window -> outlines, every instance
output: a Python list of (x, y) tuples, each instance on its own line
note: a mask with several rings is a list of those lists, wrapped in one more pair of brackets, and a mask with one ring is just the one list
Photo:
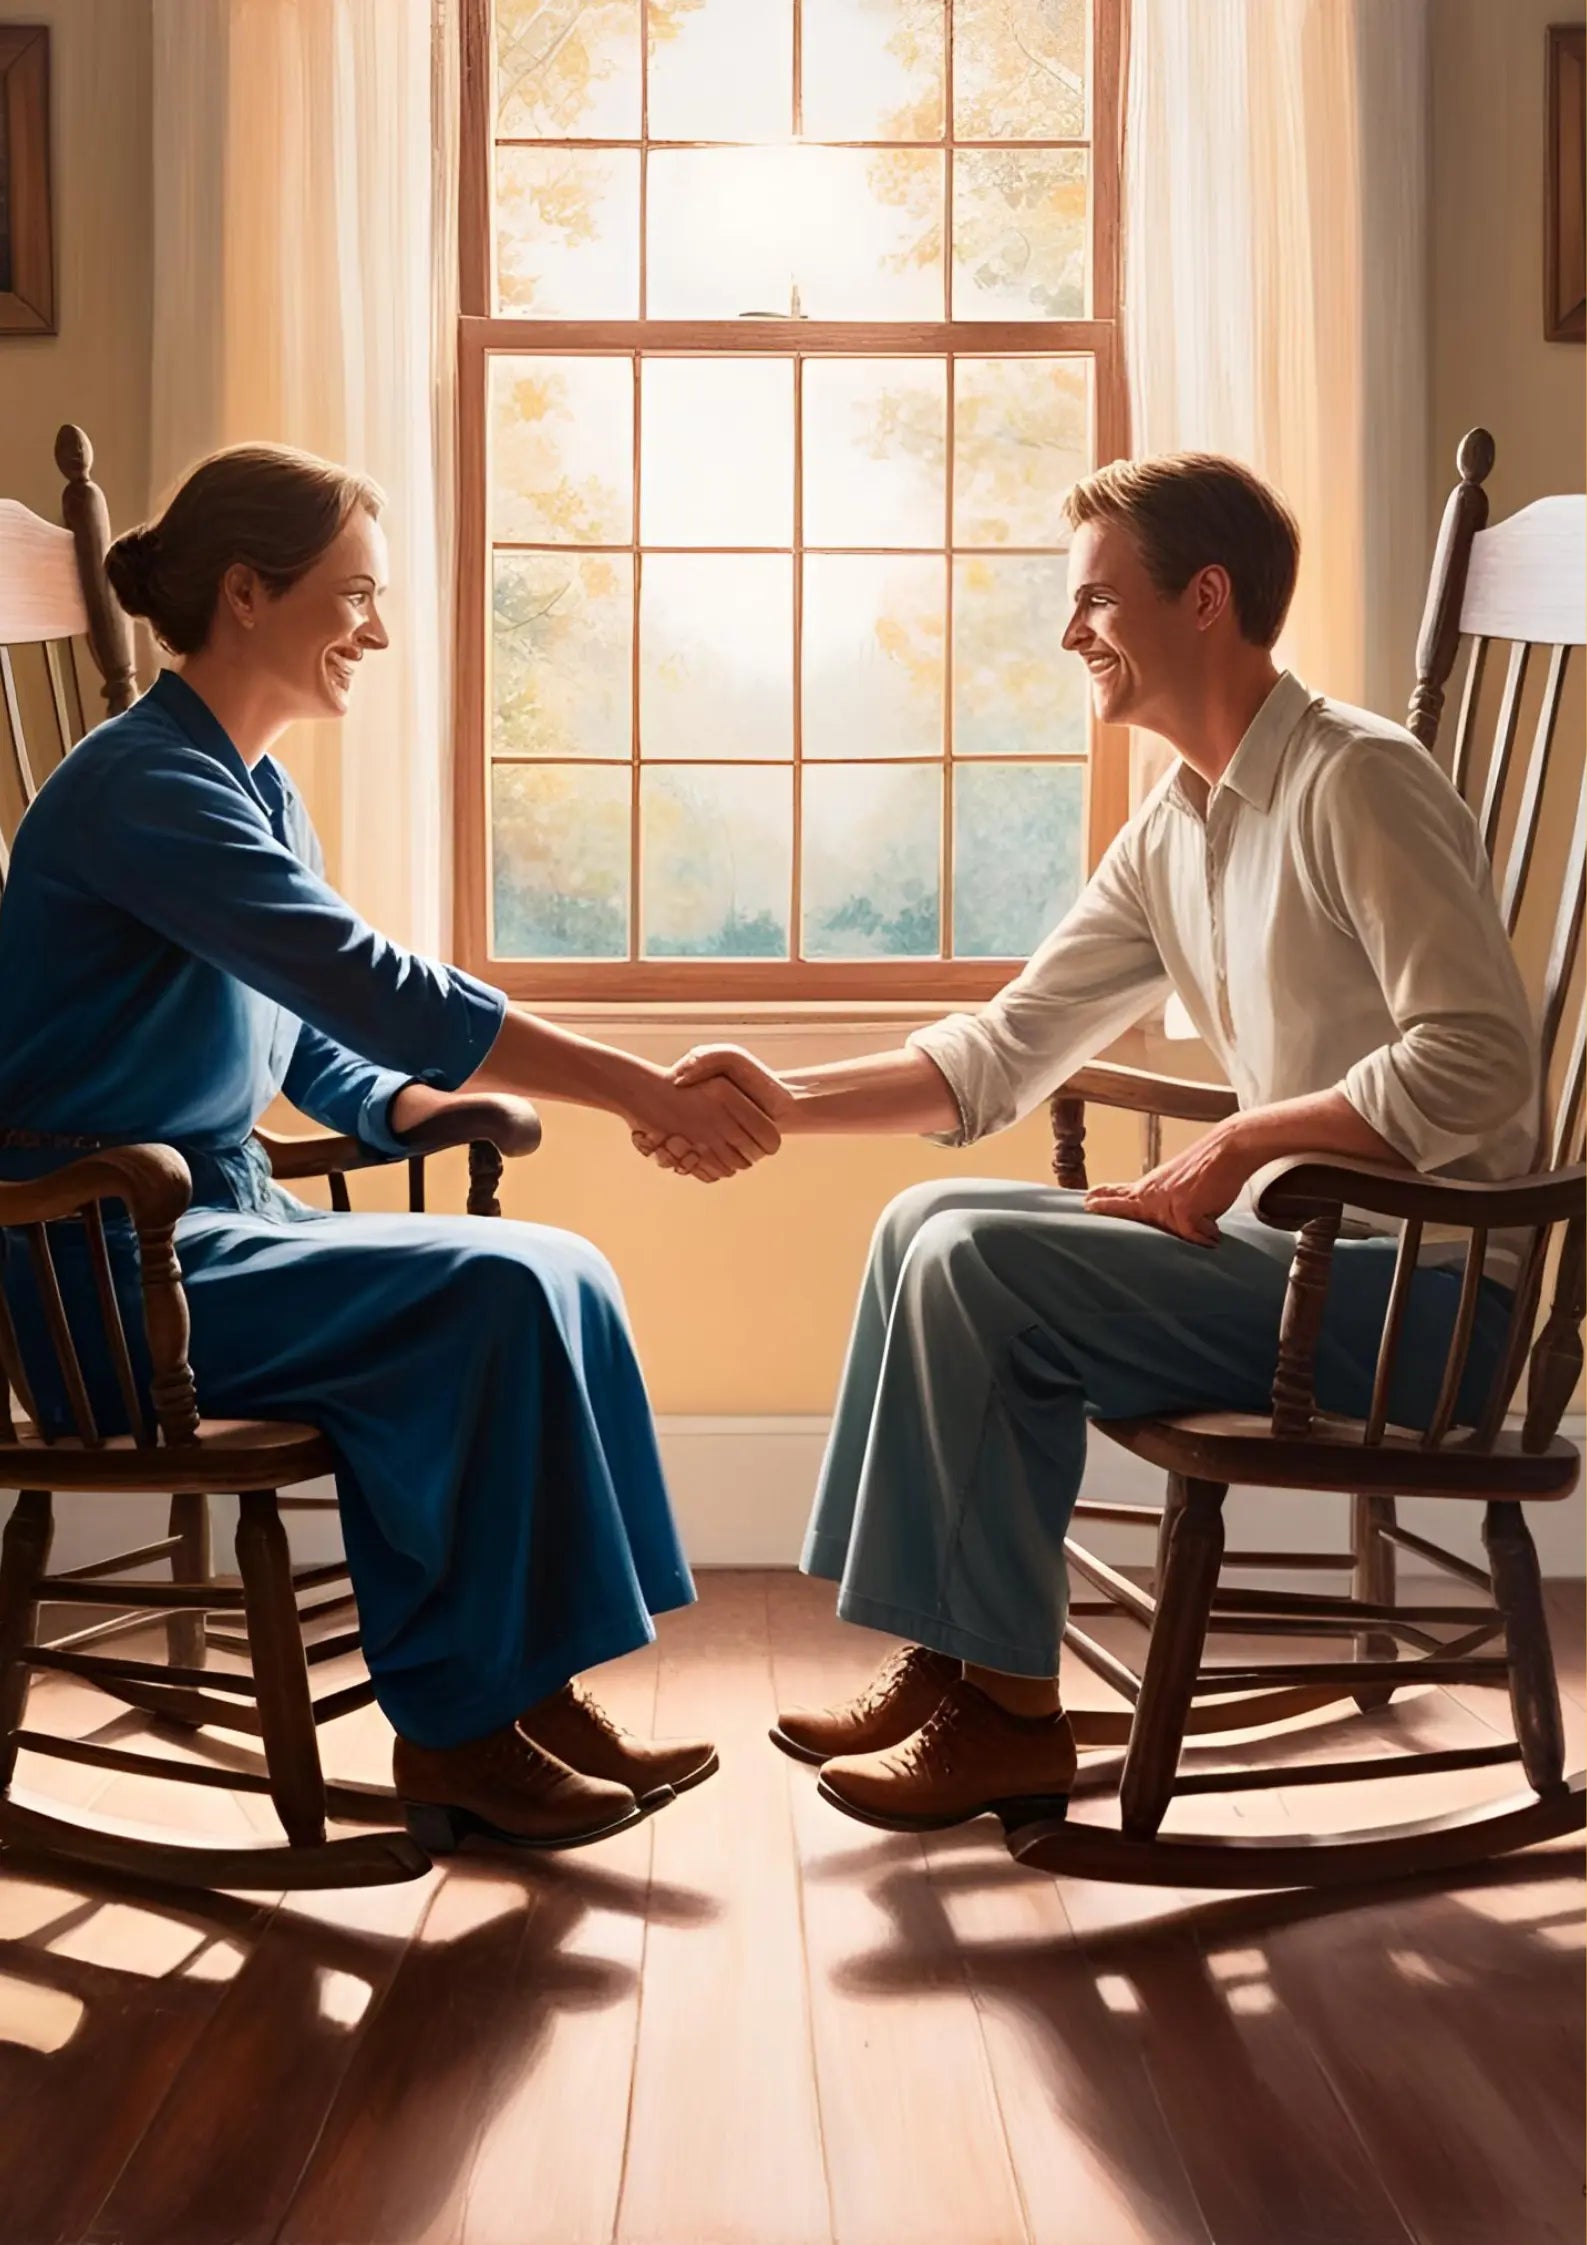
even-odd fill
[(994, 990), (1062, 912), (1124, 813), (1123, 742), (1093, 737), (1082, 666), (1058, 646), (1066, 611), (1061, 495), (1076, 475), (1125, 448), (1116, 320), (1121, 0), (494, 0), (468, 0), (464, 83), (461, 646), (457, 769), (458, 953), (519, 997), (753, 1000), (976, 997)]

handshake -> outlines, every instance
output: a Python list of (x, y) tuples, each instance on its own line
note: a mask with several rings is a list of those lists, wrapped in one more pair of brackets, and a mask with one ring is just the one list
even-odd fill
[(796, 1104), (792, 1089), (740, 1047), (728, 1045), (695, 1047), (670, 1069), (651, 1080), (642, 1103), (629, 1116), (633, 1145), (663, 1168), (708, 1184), (720, 1181), (779, 1151), (783, 1129)]

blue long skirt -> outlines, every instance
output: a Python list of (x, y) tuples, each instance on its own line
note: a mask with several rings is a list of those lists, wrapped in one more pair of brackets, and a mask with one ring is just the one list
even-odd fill
[[(671, 1516), (650, 1413), (617, 1280), (604, 1256), (578, 1236), (546, 1226), (464, 1217), (324, 1213), (273, 1190), (260, 1211), (197, 1208), (184, 1217), (176, 1238), (192, 1320), (190, 1356), (204, 1415), (300, 1419), (321, 1429), (335, 1452), (341, 1517), (366, 1655), (381, 1708), (400, 1735), (428, 1748), (457, 1744), (501, 1727), (577, 1673), (648, 1642), (654, 1614), (692, 1602), (694, 1589)], [(6, 1276), (42, 1409), (52, 1390), (30, 1281), (13, 1249)], [(54, 1225), (51, 1240), (79, 1335), (91, 1295), (81, 1228)], [(135, 1242), (127, 1225), (110, 1227), (119, 1292), (136, 1328)], [(103, 1426), (121, 1421), (108, 1367), (88, 1351), (92, 1396)]]

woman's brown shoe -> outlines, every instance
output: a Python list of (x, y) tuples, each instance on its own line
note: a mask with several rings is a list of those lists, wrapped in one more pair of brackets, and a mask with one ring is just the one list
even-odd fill
[(646, 1814), (709, 1778), (719, 1767), (717, 1752), (709, 1741), (646, 1741), (626, 1732), (576, 1679), (519, 1717), (519, 1728), (537, 1745), (586, 1776), (628, 1787)]
[(471, 1835), (519, 1848), (551, 1850), (584, 1845), (613, 1835), (639, 1822), (641, 1813), (631, 1789), (582, 1775), (511, 1726), (452, 1749), (423, 1749), (399, 1737), (394, 1746), (393, 1777), (410, 1835), (431, 1855), (452, 1853)]
[(769, 1735), (773, 1743), (795, 1759), (818, 1765), (838, 1756), (876, 1753), (898, 1744), (924, 1723), (963, 1674), (961, 1661), (920, 1646), (905, 1646), (894, 1652), (853, 1699), (827, 1708), (794, 1707), (781, 1711)]
[(1076, 1770), (1076, 1749), (1069, 1720), (1062, 1712), (1036, 1717), (1014, 1716), (965, 1679), (952, 1686), (923, 1726), (890, 1751), (835, 1760), (825, 1765), (817, 1788), (827, 1800), (857, 1819), (886, 1829), (915, 1832), (946, 1828), (986, 1813), (997, 1814), (1008, 1833), (1029, 1822), (1064, 1817)]

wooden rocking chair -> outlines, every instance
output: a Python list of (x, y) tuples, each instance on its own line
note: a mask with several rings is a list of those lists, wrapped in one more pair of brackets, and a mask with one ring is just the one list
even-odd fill
[[(1076, 1715), (1081, 1747), (1123, 1746), (1123, 1755), (1081, 1769), (1079, 1816), (1021, 1828), (1008, 1843), (1019, 1860), (1054, 1872), (1173, 1887), (1295, 1887), (1450, 1870), (1585, 1826), (1583, 1776), (1566, 1777), (1560, 1709), (1538, 1565), (1522, 1505), (1569, 1497), (1579, 1480), (1578, 1452), (1557, 1431), (1581, 1370), (1584, 1267), (1583, 1030), (1580, 1009), (1563, 1071), (1553, 1069), (1581, 945), (1586, 827), (1579, 795), (1548, 952), (1540, 1021), (1546, 1069), (1557, 1086), (1545, 1171), (1499, 1186), (1437, 1180), (1381, 1166), (1309, 1157), (1274, 1163), (1254, 1181), (1257, 1213), (1296, 1234), (1269, 1418), (1216, 1413), (1098, 1424), (1097, 1431), (1168, 1472), (1164, 1509), (1079, 1502), (1075, 1515), (1155, 1527), (1158, 1565), (1150, 1591), (1071, 1539), (1070, 1564), (1100, 1596), (1077, 1609), (1125, 1616), (1148, 1632), (1139, 1673), (1072, 1621), (1065, 1644), (1130, 1703), (1130, 1712)], [(1459, 481), (1446, 506), (1419, 641), (1409, 728), (1430, 752), (1462, 637), (1469, 645), (1450, 774), (1477, 814), (1490, 859), (1510, 836), (1497, 897), (1514, 938), (1534, 865), (1569, 650), (1587, 639), (1587, 499), (1549, 497), (1486, 530), (1493, 438), (1478, 428), (1458, 448)], [(1403, 1685), (1507, 1683), (1516, 1741), (1427, 1752), (1181, 1769), (1184, 1738), (1288, 1723), (1335, 1702), (1379, 1708)], [(1514, 1798), (1421, 1822), (1285, 1841), (1159, 1831), (1173, 1798), (1441, 1773), (1518, 1760), (1531, 1790)], [(1402, 1222), (1368, 1420), (1351, 1423), (1317, 1413), (1312, 1372), (1334, 1244), (1347, 1203)], [(1409, 1286), (1426, 1225), (1469, 1233), (1462, 1289), (1434, 1416), (1425, 1434), (1392, 1428), (1386, 1410)], [(1086, 1101), (1141, 1113), (1148, 1160), (1156, 1160), (1161, 1116), (1211, 1123), (1235, 1110), (1232, 1091), (1109, 1066), (1084, 1068), (1052, 1100), (1058, 1182), (1083, 1189)], [(1350, 1554), (1224, 1551), (1223, 1505), (1229, 1486), (1340, 1492), (1352, 1506)], [(1486, 1239), (1499, 1228), (1528, 1237), (1503, 1358), (1476, 1428), (1451, 1431), (1473, 1328)], [(1488, 1572), (1398, 1523), (1399, 1496), (1481, 1500)], [(1206, 1637), (1217, 1634), (1355, 1638), (1354, 1660), (1204, 1664)], [(1395, 1550), (1406, 1549), (1482, 1596), (1445, 1604), (1396, 1597)], [(1226, 1588), (1223, 1573), (1348, 1569), (1349, 1593)], [(1492, 749), (1480, 773), (1475, 741), (1484, 670), (1494, 641), (1509, 643)], [(1548, 654), (1531, 753), (1518, 771), (1515, 749), (1527, 668), (1534, 647)], [(1117, 1790), (1118, 1825), (1086, 1821), (1084, 1797)], [(1530, 1366), (1521, 1428), (1506, 1431), (1512, 1400)], [(1550, 1271), (1552, 1302), (1534, 1344), (1533, 1332)]]
[[(0, 1292), (0, 1487), (20, 1491), (0, 1547), (0, 1846), (187, 1886), (262, 1889), (370, 1884), (422, 1875), (429, 1859), (400, 1828), (328, 1839), (325, 1820), (396, 1827), (400, 1822), (391, 1788), (326, 1780), (316, 1730), (373, 1699), (368, 1676), (314, 1698), (311, 1672), (359, 1648), (346, 1563), (293, 1566), (281, 1509), (335, 1509), (326, 1499), (277, 1495), (333, 1471), (329, 1446), (305, 1424), (203, 1420), (187, 1360), (188, 1314), (172, 1237), (191, 1194), (186, 1164), (172, 1148), (154, 1145), (98, 1151), (31, 1183), (0, 1183), (0, 1227), (24, 1233), (75, 1432), (57, 1440), (43, 1434)], [(0, 700), (11, 757), (0, 760), (0, 886), (9, 863), (3, 834), (86, 729), (78, 648), (85, 645), (111, 715), (136, 699), (131, 631), (103, 573), (109, 522), (82, 431), (63, 427), (54, 454), (64, 476), (63, 529), (0, 499)], [(287, 1842), (235, 1848), (167, 1841), (16, 1798), (11, 1783), (19, 1749), (141, 1776), (269, 1795)], [(215, 1760), (182, 1759), (25, 1727), (31, 1673), (65, 1674), (190, 1735), (210, 1728), (259, 1738), (263, 1761), (227, 1747)], [(469, 1214), (495, 1216), (503, 1156), (533, 1152), (541, 1126), (526, 1100), (462, 1097), (409, 1138), (409, 1208), (424, 1208), (426, 1155), (454, 1146), (469, 1146)], [(168, 1533), (90, 1565), (49, 1572), (54, 1496), (85, 1491), (170, 1496)], [(105, 1346), (134, 1432), (106, 1438), (97, 1427), (52, 1261), (51, 1225), (86, 1225)], [(143, 1413), (110, 1275), (101, 1208), (123, 1202), (137, 1230), (155, 1425)], [(347, 1173), (387, 1159), (350, 1138), (326, 1132), (284, 1137), (260, 1132), (277, 1178), (327, 1177), (334, 1207), (348, 1208)], [(213, 1572), (208, 1499), (214, 1492), (238, 1495), (237, 1579)], [(48, 1602), (108, 1610), (109, 1617), (49, 1643), (36, 1642), (38, 1608)], [(166, 1660), (120, 1658), (90, 1649), (165, 1616)], [(211, 1663), (211, 1649), (247, 1657), (242, 1667)], [(168, 1580), (140, 1571), (163, 1562)]]

